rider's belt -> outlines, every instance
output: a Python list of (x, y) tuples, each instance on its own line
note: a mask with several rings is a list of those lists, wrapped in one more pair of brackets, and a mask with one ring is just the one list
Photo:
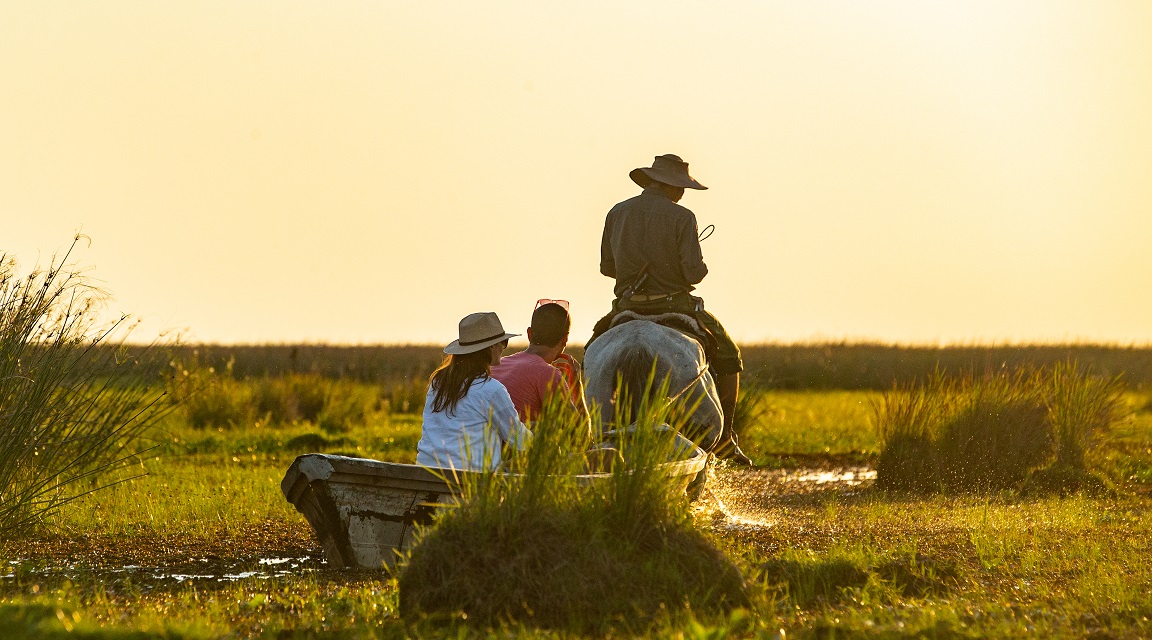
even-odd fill
[(647, 302), (670, 299), (678, 294), (672, 293), (674, 294), (656, 294), (652, 295), (644, 294), (634, 294), (627, 299), (632, 302)]

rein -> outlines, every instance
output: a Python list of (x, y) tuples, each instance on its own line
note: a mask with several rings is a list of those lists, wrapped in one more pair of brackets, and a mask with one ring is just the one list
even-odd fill
[(707, 364), (705, 363), (698, 374), (682, 389), (668, 399), (668, 404), (670, 405), (676, 401), (682, 395), (686, 392), (698, 382), (708, 370)]

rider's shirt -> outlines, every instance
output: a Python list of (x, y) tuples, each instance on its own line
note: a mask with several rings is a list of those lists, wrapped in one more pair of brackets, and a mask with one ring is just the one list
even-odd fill
[(674, 202), (655, 190), (648, 188), (639, 195), (615, 205), (607, 215), (602, 240), (600, 272), (617, 280), (614, 289), (617, 298), (638, 278), (645, 264), (649, 267), (644, 287), (632, 293), (655, 294), (668, 294), (691, 291), (709, 273), (702, 257), (695, 215), (688, 209)]

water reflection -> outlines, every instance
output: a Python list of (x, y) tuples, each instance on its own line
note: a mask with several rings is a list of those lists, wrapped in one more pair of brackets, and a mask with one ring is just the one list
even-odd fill
[(832, 491), (850, 495), (876, 481), (876, 471), (867, 467), (857, 467), (834, 469), (753, 470), (722, 466), (715, 469), (710, 477), (706, 495), (695, 507), (697, 515), (711, 520), (711, 527), (725, 531), (754, 531), (772, 527), (776, 523), (781, 499), (793, 496)]
[(800, 470), (792, 474), (785, 475), (779, 479), (779, 482), (795, 482), (820, 484), (837, 483), (852, 487), (861, 485), (864, 481), (875, 481), (877, 471), (864, 468), (859, 469), (823, 471)]
[(252, 560), (224, 563), (206, 558), (188, 558), (189, 563), (203, 563), (203, 569), (188, 571), (194, 567), (186, 563), (181, 566), (167, 567), (150, 567), (131, 564), (118, 567), (96, 567), (77, 564), (65, 564), (53, 567), (33, 566), (21, 566), (21, 560), (9, 561), (10, 573), (0, 576), (0, 580), (16, 579), (18, 574), (24, 577), (55, 577), (72, 579), (81, 575), (103, 575), (112, 578), (126, 577), (132, 579), (157, 582), (170, 580), (180, 583), (188, 581), (231, 582), (247, 579), (268, 579), (315, 571), (327, 567), (327, 561), (315, 556), (279, 557), (261, 558), (254, 560), (258, 569), (252, 569)]

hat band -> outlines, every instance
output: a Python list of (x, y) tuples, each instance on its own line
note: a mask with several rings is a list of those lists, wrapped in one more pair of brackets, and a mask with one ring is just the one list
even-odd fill
[(498, 338), (502, 338), (505, 334), (502, 331), (501, 333), (495, 334), (489, 337), (476, 340), (465, 341), (461, 340), (458, 344), (461, 346), (469, 346), (493, 340)]

